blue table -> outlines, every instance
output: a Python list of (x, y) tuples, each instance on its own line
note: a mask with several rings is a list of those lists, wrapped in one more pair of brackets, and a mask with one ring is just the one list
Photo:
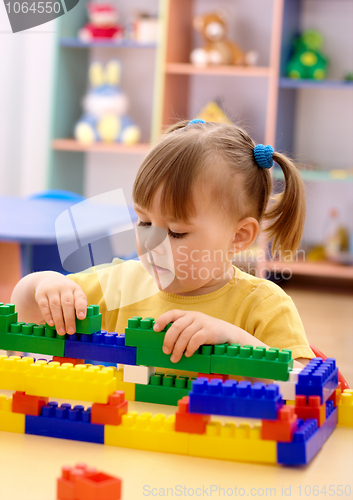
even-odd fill
[(78, 247), (86, 246), (92, 242), (96, 242), (103, 236), (113, 232), (132, 230), (133, 223), (138, 219), (132, 208), (126, 205), (100, 204), (98, 197), (78, 203), (73, 201), (52, 199), (30, 199), (14, 197), (0, 197), (0, 241), (17, 243), (21, 245), (22, 276), (28, 274), (32, 268), (32, 251), (33, 245), (52, 245), (57, 243), (56, 232), (56, 222), (63, 241), (66, 231), (68, 242), (74, 235)]

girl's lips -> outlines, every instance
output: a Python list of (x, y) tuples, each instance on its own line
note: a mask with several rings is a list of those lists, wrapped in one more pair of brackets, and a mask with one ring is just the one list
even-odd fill
[(169, 269), (164, 268), (154, 265), (153, 268), (159, 273), (168, 273), (170, 272)]

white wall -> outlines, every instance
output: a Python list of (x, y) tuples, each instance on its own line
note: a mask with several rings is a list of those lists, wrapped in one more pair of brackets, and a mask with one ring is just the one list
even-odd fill
[(46, 189), (47, 156), (48, 150), (51, 95), (53, 67), (53, 54), (55, 34), (55, 21), (13, 35), (3, 1), (0, 5), (0, 160), (0, 195), (25, 195)]

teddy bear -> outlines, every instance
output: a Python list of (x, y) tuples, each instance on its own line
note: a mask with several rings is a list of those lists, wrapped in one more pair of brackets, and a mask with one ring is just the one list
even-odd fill
[(105, 67), (99, 62), (92, 62), (89, 68), (89, 72), (90, 88), (83, 101), (83, 107), (84, 113), (74, 127), (74, 136), (78, 142), (87, 145), (97, 142), (135, 144), (140, 140), (140, 129), (133, 122), (126, 113), (128, 108), (128, 98), (122, 91), (119, 86), (121, 77), (121, 65), (119, 61), (115, 60), (110, 60)]
[(202, 35), (205, 41), (204, 47), (192, 50), (190, 57), (191, 63), (197, 66), (220, 65), (253, 65), (257, 63), (258, 56), (255, 51), (244, 52), (237, 44), (227, 39), (227, 28), (226, 15), (220, 11), (208, 13), (202, 15), (198, 15), (193, 18), (193, 28)]

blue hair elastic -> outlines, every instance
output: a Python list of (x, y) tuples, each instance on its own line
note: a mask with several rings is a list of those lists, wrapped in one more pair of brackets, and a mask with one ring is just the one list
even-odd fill
[(268, 169), (272, 167), (273, 165), (273, 155), (274, 149), (269, 145), (265, 146), (261, 144), (259, 144), (255, 146), (254, 151), (254, 157), (256, 162), (259, 167)]
[(195, 119), (191, 120), (188, 124), (189, 125), (203, 123), (205, 123), (205, 121), (201, 119)]

